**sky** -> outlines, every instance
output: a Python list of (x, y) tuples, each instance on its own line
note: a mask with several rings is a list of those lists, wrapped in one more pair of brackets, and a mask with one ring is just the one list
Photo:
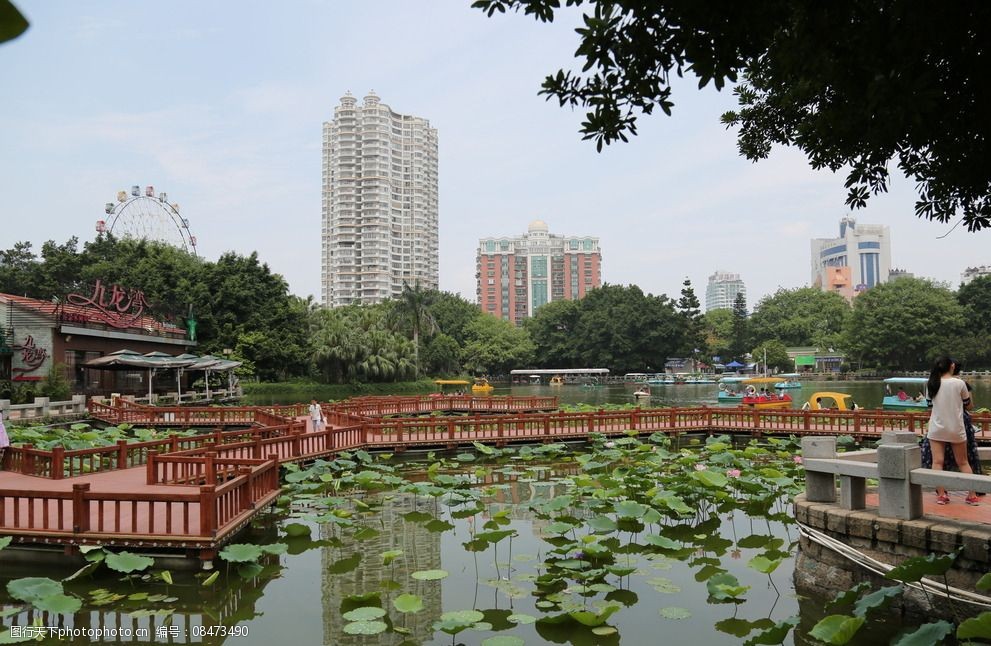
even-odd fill
[[(428, 118), (439, 137), (440, 287), (475, 301), (475, 258), (479, 237), (521, 235), (534, 218), (548, 222), (551, 233), (599, 237), (604, 283), (638, 285), (646, 292), (677, 297), (687, 277), (703, 302), (708, 276), (718, 270), (741, 274), (751, 306), (775, 290), (810, 284), (810, 238), (838, 236), (839, 220), (847, 214), (843, 175), (811, 170), (801, 152), (781, 147), (756, 165), (738, 155), (734, 132), (719, 124), (719, 115), (736, 105), (729, 90), (699, 89), (691, 78), (675, 85), (673, 118), (658, 114), (640, 119), (637, 137), (599, 152), (578, 133), (583, 115), (537, 95), (544, 75), (575, 66), (577, 11), (570, 9), (549, 26), (519, 13), (487, 17), (467, 0), (264, 1), (133, 1), (14, 0), (32, 27), (0, 48), (0, 249), (18, 242), (95, 238), (95, 224), (119, 189), (151, 185), (177, 203), (197, 240), (199, 254), (212, 261), (226, 251), (257, 254), (301, 296), (320, 296), (320, 262), (322, 125), (347, 90), (360, 99), (372, 90), (396, 112)], [(951, 227), (914, 217), (914, 182), (896, 175), (889, 190), (855, 213), (858, 222), (890, 226), (892, 266), (957, 287), (965, 267), (991, 264), (988, 235)]]

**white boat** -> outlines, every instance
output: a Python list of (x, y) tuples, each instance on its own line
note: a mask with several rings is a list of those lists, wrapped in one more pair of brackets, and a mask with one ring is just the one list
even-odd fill
[(722, 402), (742, 402), (745, 395), (745, 388), (742, 382), (748, 378), (739, 376), (727, 376), (720, 379), (718, 383), (718, 392), (717, 401)]

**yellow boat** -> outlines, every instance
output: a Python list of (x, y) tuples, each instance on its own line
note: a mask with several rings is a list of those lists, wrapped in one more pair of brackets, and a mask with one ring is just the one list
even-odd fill
[[(743, 406), (759, 409), (783, 409), (792, 407), (792, 397), (787, 393), (780, 395), (774, 392), (774, 385), (785, 380), (777, 377), (760, 377), (747, 379), (741, 382), (745, 389), (745, 395), (741, 402)], [(761, 393), (762, 388), (765, 392)], [(770, 391), (767, 390), (770, 385)]]
[(551, 386), (561, 386), (565, 384), (563, 377), (559, 376), (560, 375), (555, 375), (550, 379), (549, 384)]
[(844, 411), (853, 409), (848, 406), (846, 400), (852, 397), (851, 394), (827, 391), (820, 391), (812, 394), (803, 406), (803, 410), (840, 410)]
[(474, 379), (474, 383), (471, 387), (472, 393), (489, 393), (493, 391), (494, 387), (490, 384), (486, 378), (482, 377), (478, 377)]

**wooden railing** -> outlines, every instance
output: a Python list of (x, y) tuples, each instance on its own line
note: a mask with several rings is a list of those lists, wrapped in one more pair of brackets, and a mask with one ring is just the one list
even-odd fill
[(477, 397), (470, 395), (434, 396), (370, 396), (354, 398), (328, 405), (327, 408), (343, 413), (369, 417), (378, 417), (386, 415), (413, 414), (422, 414), (434, 412), (505, 412), (555, 409), (559, 406), (557, 397), (539, 396), (516, 397), (504, 396)]
[(5, 532), (56, 533), (72, 533), (81, 537), (109, 534), (118, 536), (137, 535), (149, 537), (159, 534), (175, 538), (203, 537), (213, 539), (232, 529), (241, 514), (270, 501), (279, 493), (278, 460), (273, 456), (268, 459), (239, 464), (221, 461), (221, 470), (226, 480), (220, 484), (206, 484), (187, 492), (178, 487), (169, 493), (92, 492), (88, 483), (74, 484), (70, 491), (0, 490), (0, 518), (6, 519), (3, 528)]

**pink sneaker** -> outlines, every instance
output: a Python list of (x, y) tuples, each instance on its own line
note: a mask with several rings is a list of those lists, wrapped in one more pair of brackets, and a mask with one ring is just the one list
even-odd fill
[(966, 504), (973, 506), (977, 506), (980, 505), (980, 499), (975, 495), (973, 496), (968, 496), (965, 500)]
[(949, 496), (945, 494), (937, 496), (937, 501), (935, 502), (939, 505), (945, 505), (949, 503), (950, 501)]

